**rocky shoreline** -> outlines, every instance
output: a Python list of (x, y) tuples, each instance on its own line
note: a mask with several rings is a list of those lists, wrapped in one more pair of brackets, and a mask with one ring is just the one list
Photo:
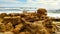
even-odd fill
[[(12, 13), (8, 14), (4, 13), (0, 14), (0, 32), (1, 32), (8, 34), (51, 34), (55, 33), (56, 28), (55, 27), (53, 24), (53, 20), (49, 17), (48, 18), (46, 9), (41, 9), (43, 8), (39, 9), (38, 8), (37, 12), (31, 13), (27, 13), (26, 11), (22, 13)], [(9, 33), (5, 33), (7, 32), (9, 32)]]

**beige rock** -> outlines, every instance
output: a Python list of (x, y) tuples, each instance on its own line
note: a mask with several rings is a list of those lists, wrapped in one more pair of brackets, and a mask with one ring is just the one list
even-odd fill
[(12, 32), (6, 32), (3, 34), (15, 34)]

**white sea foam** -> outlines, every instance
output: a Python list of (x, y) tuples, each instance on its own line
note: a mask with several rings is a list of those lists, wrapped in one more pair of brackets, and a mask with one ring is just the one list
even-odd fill
[(46, 14), (50, 17), (60, 18), (60, 13), (48, 13)]

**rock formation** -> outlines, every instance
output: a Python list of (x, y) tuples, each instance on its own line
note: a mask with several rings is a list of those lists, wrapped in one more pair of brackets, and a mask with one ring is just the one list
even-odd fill
[[(50, 19), (47, 15), (47, 13), (46, 9), (39, 9), (38, 8), (37, 13), (29, 13), (25, 12), (27, 13), (18, 14), (12, 13), (14, 14), (5, 14), (5, 13), (0, 15), (2, 15), (0, 18), (2, 18), (2, 20), (0, 24), (0, 32), (5, 32), (9, 31), (14, 33), (15, 34), (51, 34), (55, 33), (54, 26), (53, 26), (51, 18)], [(2, 23), (2, 24), (1, 25), (1, 23)]]

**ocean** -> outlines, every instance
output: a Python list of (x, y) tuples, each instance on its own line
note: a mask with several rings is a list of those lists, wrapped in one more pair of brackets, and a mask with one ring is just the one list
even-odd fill
[[(48, 11), (47, 16), (51, 17), (60, 18), (60, 13), (51, 13), (53, 12), (49, 13)], [(22, 13), (22, 11), (0, 11), (0, 15), (2, 13), (8, 13), (6, 14), (13, 13)], [(31, 10), (31, 12), (32, 12), (32, 11)], [(33, 10), (33, 12), (34, 12), (34, 11)]]
[[(30, 8), (24, 9), (24, 7), (22, 8), (0, 8), (0, 14), (3, 13), (8, 13), (6, 14), (11, 13), (22, 13), (24, 11), (22, 10), (27, 10), (29, 12), (33, 12), (37, 10), (37, 8)], [(60, 18), (60, 11), (52, 10), (48, 10), (47, 12), (47, 16), (51, 17)], [(25, 6), (25, 8), (26, 8), (26, 7)]]

